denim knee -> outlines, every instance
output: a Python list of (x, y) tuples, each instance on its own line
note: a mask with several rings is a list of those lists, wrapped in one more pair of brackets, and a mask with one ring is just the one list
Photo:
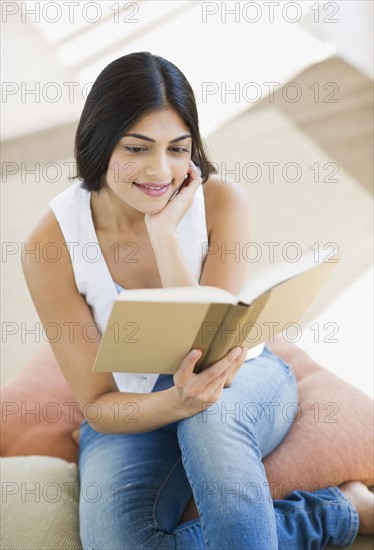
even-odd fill
[(260, 382), (252, 382), (253, 369), (238, 374), (237, 378), (231, 386), (223, 389), (221, 396), (217, 401), (197, 414), (179, 421), (177, 432), (180, 446), (192, 450), (205, 449), (209, 443), (212, 449), (218, 449), (224, 445), (229, 445), (233, 451), (245, 440), (248, 453), (250, 447), (259, 458), (267, 454), (278, 445), (288, 432), (298, 411), (298, 395), (296, 378), (290, 366), (286, 364), (279, 358), (269, 353), (270, 361), (261, 373), (255, 373)]
[(257, 448), (256, 429), (255, 425), (250, 418), (246, 418), (246, 412), (239, 401), (235, 402), (229, 400), (219, 401), (213, 404), (204, 410), (192, 416), (179, 421), (177, 431), (178, 438), (181, 449), (186, 452), (199, 455), (209, 449), (214, 454), (216, 449), (218, 461), (223, 448), (231, 448), (235, 453), (235, 448), (239, 440), (246, 440), (247, 450), (250, 446), (255, 450), (255, 454), (260, 456)]
[(220, 399), (206, 407), (204, 410), (190, 417), (180, 420), (178, 424), (178, 433), (187, 430), (196, 431), (200, 433), (206, 429), (211, 434), (217, 430), (218, 434), (227, 429), (232, 428), (235, 424), (243, 427), (250, 432), (254, 432), (256, 424), (264, 414), (268, 405), (253, 399), (250, 394), (244, 399), (237, 394), (233, 388), (225, 388), (222, 393)]

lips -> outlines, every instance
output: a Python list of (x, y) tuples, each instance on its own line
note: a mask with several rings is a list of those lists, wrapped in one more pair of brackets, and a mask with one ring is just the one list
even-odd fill
[(139, 186), (154, 189), (159, 190), (170, 185), (169, 183), (161, 184), (143, 183), (141, 184), (137, 182), (134, 182), (134, 184)]
[(156, 197), (164, 195), (168, 190), (171, 184), (154, 185), (150, 184), (139, 184), (135, 182), (134, 183), (135, 187), (140, 191), (145, 194), (149, 196)]

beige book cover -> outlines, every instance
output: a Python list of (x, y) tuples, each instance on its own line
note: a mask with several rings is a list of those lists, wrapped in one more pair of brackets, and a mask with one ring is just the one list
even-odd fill
[(202, 355), (194, 370), (199, 372), (224, 356), (234, 346), (244, 346), (249, 349), (265, 341), (269, 341), (291, 323), (298, 323), (341, 258), (342, 252), (332, 257), (330, 251), (320, 250), (304, 256), (294, 263), (275, 264), (259, 272), (245, 285), (237, 296), (214, 286), (196, 286), (123, 290), (114, 301), (108, 324), (105, 329), (92, 370), (96, 372), (131, 372), (165, 374), (173, 374), (179, 367), (181, 362), (192, 348), (202, 349)]

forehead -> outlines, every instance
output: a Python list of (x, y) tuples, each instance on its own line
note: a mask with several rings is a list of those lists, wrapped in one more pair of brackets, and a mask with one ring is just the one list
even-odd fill
[[(129, 132), (137, 131), (137, 132), (146, 134), (152, 132), (153, 134), (161, 136), (166, 135), (173, 137), (177, 137), (185, 133), (190, 133), (189, 129), (183, 120), (175, 110), (169, 108), (164, 110), (151, 112), (144, 116), (132, 126)], [(150, 137), (154, 137), (151, 134)]]

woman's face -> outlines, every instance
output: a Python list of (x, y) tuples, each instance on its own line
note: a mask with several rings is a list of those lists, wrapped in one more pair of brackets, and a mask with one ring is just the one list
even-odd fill
[[(106, 175), (106, 182), (113, 192), (122, 200), (135, 209), (144, 213), (156, 213), (161, 211), (175, 191), (183, 182), (187, 173), (191, 157), (192, 139), (189, 130), (176, 112), (169, 108), (166, 110), (154, 112), (147, 115), (134, 125), (119, 141), (113, 151)], [(160, 188), (155, 190), (148, 189), (144, 186)]]

